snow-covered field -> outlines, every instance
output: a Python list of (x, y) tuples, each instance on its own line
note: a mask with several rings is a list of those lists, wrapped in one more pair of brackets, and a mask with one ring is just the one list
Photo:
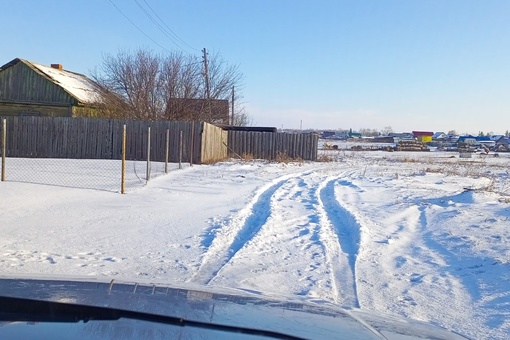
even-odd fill
[[(210, 165), (187, 167), (153, 179), (146, 186), (130, 187), (125, 196), (115, 192), (9, 181), (0, 183), (0, 272), (5, 276), (49, 275), (111, 278), (158, 283), (201, 284), (213, 287), (231, 287), (255, 294), (301, 297), (310, 301), (330, 301), (345, 307), (379, 311), (434, 323), (476, 339), (507, 339), (510, 334), (510, 157), (461, 159), (445, 153), (401, 153), (335, 151), (324, 156), (334, 162), (277, 164), (260, 161), (247, 162), (233, 161)], [(59, 161), (59, 170), (65, 176), (67, 161)], [(76, 179), (76, 171), (69, 170)]]

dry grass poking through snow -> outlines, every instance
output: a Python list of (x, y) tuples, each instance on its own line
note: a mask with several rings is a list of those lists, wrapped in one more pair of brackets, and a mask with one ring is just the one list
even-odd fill
[(247, 161), (253, 161), (254, 159), (254, 158), (253, 154), (249, 153), (243, 153), (241, 156), (242, 160)]
[(293, 163), (302, 163), (304, 162), (302, 158), (293, 158), (286, 153), (278, 152), (276, 156), (275, 161), (278, 163), (286, 163), (284, 164)]
[[(427, 157), (417, 157), (414, 155), (406, 155), (403, 157), (384, 157), (384, 160), (391, 163), (398, 162), (409, 164), (413, 164), (412, 167), (413, 171), (405, 175), (422, 175), (428, 173), (442, 174), (446, 176), (454, 176), (474, 178), (484, 178), (487, 180), (485, 185), (474, 189), (481, 191), (493, 192), (507, 197), (501, 198), (509, 203), (510, 199), (510, 158), (506, 158), (502, 159), (496, 158), (491, 159), (487, 158), (463, 159), (451, 156), (447, 157), (432, 154)], [(419, 167), (422, 163), (422, 168)]]
[[(496, 157), (474, 154), (472, 159), (460, 159), (457, 153), (435, 152), (400, 152), (390, 153), (379, 151), (320, 150), (318, 160), (320, 162), (340, 162), (359, 166), (360, 160), (364, 165), (360, 172), (361, 177), (369, 176), (383, 177), (387, 176), (394, 177), (424, 175), (428, 173), (435, 174), (442, 174), (446, 176), (456, 176), (470, 178), (480, 178), (485, 179), (485, 184), (473, 189), (483, 191), (492, 192), (502, 195), (501, 201), (510, 201), (510, 154), (500, 154)], [(395, 163), (401, 163), (397, 173), (395, 173)]]

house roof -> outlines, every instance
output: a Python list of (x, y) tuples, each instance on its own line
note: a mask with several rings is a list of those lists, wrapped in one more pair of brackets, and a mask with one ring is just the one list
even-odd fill
[(476, 137), (471, 135), (464, 135), (459, 137), (459, 141), (465, 141), (467, 139), (472, 139), (476, 140)]
[(491, 140), (490, 136), (477, 136), (475, 137), (477, 141), (491, 141)]
[(501, 144), (504, 145), (510, 145), (510, 138), (505, 136), (503, 136), (497, 140), (496, 144), (501, 145)]
[(20, 62), (25, 64), (39, 74), (60, 87), (70, 95), (82, 103), (92, 103), (98, 100), (98, 93), (99, 86), (96, 82), (82, 74), (77, 73), (58, 68), (48, 66), (22, 59), (17, 58), (0, 67), (0, 71), (4, 70)]
[(277, 128), (275, 127), (260, 127), (246, 126), (242, 126), (222, 125), (220, 124), (216, 126), (220, 126), (223, 130), (232, 131), (238, 131), (259, 132), (277, 132)]
[(490, 139), (496, 141), (500, 139), (502, 137), (506, 137), (503, 135), (494, 135), (490, 136)]
[(402, 133), (397, 133), (393, 132), (388, 134), (388, 136), (392, 137), (407, 138), (413, 138), (413, 137), (412, 133), (406, 133), (408, 132)]
[(423, 131), (412, 131), (412, 133), (415, 137), (418, 136), (433, 136), (434, 134), (433, 132)]

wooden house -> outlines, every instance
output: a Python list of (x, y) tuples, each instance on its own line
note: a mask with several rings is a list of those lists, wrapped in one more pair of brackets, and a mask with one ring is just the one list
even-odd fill
[(84, 116), (90, 116), (94, 109), (94, 105), (99, 99), (98, 84), (84, 75), (64, 70), (61, 64), (54, 64), (47, 66), (17, 58), (0, 67), (0, 116), (48, 116), (52, 117), (65, 116), (69, 117)]

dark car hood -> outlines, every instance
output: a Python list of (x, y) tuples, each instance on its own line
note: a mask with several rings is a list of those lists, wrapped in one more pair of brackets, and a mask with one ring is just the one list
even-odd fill
[[(0, 296), (11, 297), (89, 306), (102, 307), (176, 317), (180, 319), (215, 324), (266, 330), (306, 339), (466, 339), (456, 333), (425, 323), (358, 309), (347, 310), (326, 302), (315, 303), (295, 298), (275, 298), (233, 289), (220, 289), (188, 285), (181, 287), (167, 285), (130, 282), (114, 280), (110, 281), (75, 279), (66, 280), (14, 278), (0, 278)], [(40, 335), (44, 332), (64, 332), (66, 338), (118, 338), (129, 339), (146, 338), (153, 339), (178, 337), (187, 339), (228, 338), (244, 338), (238, 334), (196, 329), (192, 327), (174, 327), (122, 320), (117, 322), (79, 323), (71, 327), (51, 325), (49, 331), (47, 325), (30, 323), (28, 328)], [(12, 332), (6, 335), (19, 334), (21, 324), (9, 322), (0, 327), (0, 339), (5, 331)]]

